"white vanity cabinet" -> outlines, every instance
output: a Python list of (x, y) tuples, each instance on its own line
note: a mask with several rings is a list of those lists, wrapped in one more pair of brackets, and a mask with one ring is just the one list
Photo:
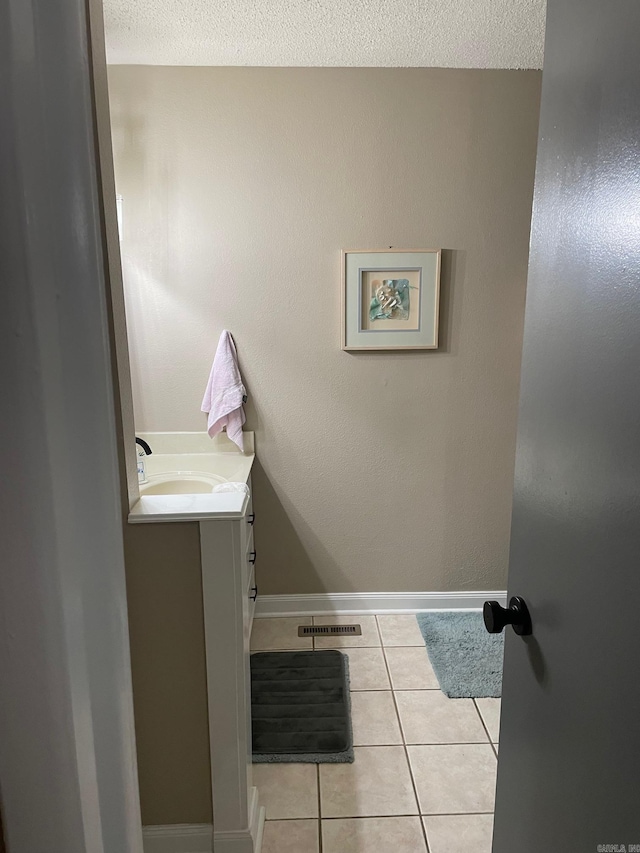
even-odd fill
[[(213, 853), (260, 853), (264, 816), (251, 776), (250, 637), (257, 593), (255, 573), (254, 521), (250, 471), (255, 457), (253, 432), (244, 432), (244, 453), (222, 432), (211, 441), (207, 433), (137, 433), (152, 447), (153, 453), (146, 458), (146, 481), (139, 485), (140, 495), (129, 512), (129, 523), (199, 522), (202, 572), (213, 812)], [(214, 490), (215, 483), (247, 483), (249, 499), (244, 489)]]
[(200, 520), (200, 529), (211, 766), (213, 797), (213, 853), (256, 853), (260, 850), (265, 811), (259, 805), (257, 790), (252, 784), (250, 681), (250, 637), (257, 592), (255, 577), (254, 513), (250, 499), (244, 516), (237, 519)]

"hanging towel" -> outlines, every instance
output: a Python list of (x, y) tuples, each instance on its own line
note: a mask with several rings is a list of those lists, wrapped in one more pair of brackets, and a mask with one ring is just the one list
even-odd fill
[(246, 393), (239, 370), (235, 346), (231, 334), (225, 330), (221, 334), (201, 407), (202, 411), (208, 413), (208, 434), (212, 438), (226, 427), (228, 436), (244, 451), (242, 426), (246, 420), (242, 404)]

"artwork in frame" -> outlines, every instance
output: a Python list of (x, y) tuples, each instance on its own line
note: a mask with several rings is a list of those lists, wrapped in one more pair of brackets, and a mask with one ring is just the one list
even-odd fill
[(346, 351), (369, 350), (429, 350), (438, 348), (438, 326), (441, 250), (431, 249), (404, 250), (400, 249), (381, 250), (343, 250), (342, 347)]

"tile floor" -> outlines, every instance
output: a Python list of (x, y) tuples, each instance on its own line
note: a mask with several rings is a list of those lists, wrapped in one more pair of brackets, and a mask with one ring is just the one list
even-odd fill
[[(262, 853), (446, 853), (490, 853), (491, 847), (500, 699), (448, 699), (439, 689), (414, 615), (368, 615), (363, 616), (255, 619), (251, 644), (253, 650), (277, 650), (338, 648), (349, 655), (355, 759), (354, 764), (318, 765), (290, 764), (253, 766), (253, 775), (267, 813)], [(346, 637), (298, 638), (297, 625), (312, 624), (360, 623), (363, 636)]]

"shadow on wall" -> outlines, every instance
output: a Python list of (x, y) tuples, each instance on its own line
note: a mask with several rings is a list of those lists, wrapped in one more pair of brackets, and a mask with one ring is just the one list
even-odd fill
[(439, 349), (435, 352), (457, 354), (456, 342), (453, 338), (453, 311), (454, 297), (459, 299), (462, 290), (465, 277), (466, 261), (466, 251), (443, 249), (441, 257), (441, 270), (439, 320)]
[(256, 520), (256, 537), (258, 584), (260, 594), (282, 594), (290, 591), (282, 589), (281, 579), (296, 577), (297, 582), (295, 594), (308, 594), (328, 591), (322, 581), (314, 563), (314, 558), (325, 566), (332, 565), (338, 573), (340, 570), (334, 559), (294, 507), (286, 508), (268, 477), (257, 456), (252, 467), (252, 482), (258, 516)]
[[(258, 552), (258, 585), (261, 594), (314, 594), (332, 591), (337, 577), (341, 578), (340, 592), (363, 591), (349, 578), (349, 566), (340, 566), (294, 504), (279, 495), (276, 484), (271, 481), (260, 460), (260, 435), (265, 422), (248, 386), (247, 427), (256, 431), (258, 452), (252, 471), (252, 477), (256, 508), (259, 516), (256, 529), (256, 544)], [(420, 353), (425, 359), (437, 358), (443, 354), (455, 354), (457, 343), (453, 335), (454, 313), (460, 313), (464, 283), (466, 252), (454, 250), (442, 250), (439, 328), (439, 350)], [(416, 353), (371, 351), (366, 353), (350, 352), (349, 357), (369, 359), (378, 357), (415, 358)], [(328, 589), (325, 580), (327, 567), (331, 567), (332, 589)], [(290, 588), (294, 578), (296, 588)], [(270, 458), (275, 458), (273, 447)]]

